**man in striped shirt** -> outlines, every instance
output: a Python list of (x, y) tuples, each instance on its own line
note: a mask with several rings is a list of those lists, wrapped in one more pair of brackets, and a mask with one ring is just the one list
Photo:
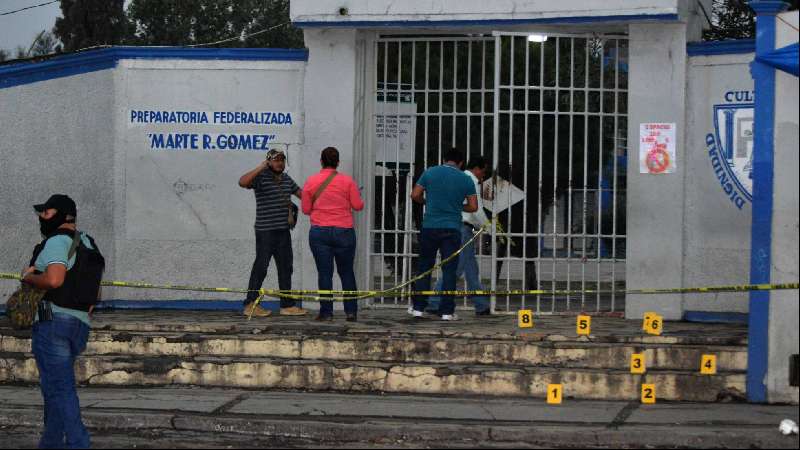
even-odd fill
[[(293, 269), (293, 258), (289, 219), (291, 196), (301, 197), (301, 189), (289, 175), (285, 173), (286, 159), (283, 150), (273, 149), (267, 153), (267, 159), (254, 169), (242, 175), (239, 181), (240, 188), (253, 189), (256, 201), (255, 233), (256, 237), (256, 257), (252, 269), (248, 287), (248, 293), (244, 303), (244, 314), (267, 318), (272, 312), (254, 304), (266, 276), (270, 259), (274, 257), (277, 268), (279, 290), (291, 290), (291, 280)], [(280, 315), (297, 316), (306, 314), (305, 310), (296, 306), (293, 299), (280, 298)]]

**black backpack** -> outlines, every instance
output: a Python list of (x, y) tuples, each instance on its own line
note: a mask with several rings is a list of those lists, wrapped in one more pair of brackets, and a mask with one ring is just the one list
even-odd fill
[[(87, 234), (85, 235), (93, 248), (89, 248), (83, 244), (79, 231), (60, 230), (55, 235), (66, 235), (72, 237), (75, 248), (75, 263), (72, 268), (67, 271), (64, 282), (59, 288), (47, 291), (43, 299), (59, 306), (72, 309), (86, 311), (99, 302), (100, 285), (105, 267), (105, 260), (93, 238)], [(32, 260), (34, 261), (44, 246), (45, 240), (36, 249)]]

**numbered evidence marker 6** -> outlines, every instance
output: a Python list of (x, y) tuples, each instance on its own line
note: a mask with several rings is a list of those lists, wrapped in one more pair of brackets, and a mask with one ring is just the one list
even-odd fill
[(661, 335), (663, 330), (663, 317), (659, 315), (656, 315), (648, 322), (646, 331), (648, 334), (655, 335)]
[(717, 373), (717, 364), (716, 355), (702, 355), (700, 373), (706, 375), (713, 375)]
[(591, 317), (586, 315), (577, 315), (576, 331), (578, 335), (590, 335), (591, 327)]
[(521, 328), (533, 328), (533, 314), (531, 310), (518, 310), (518, 326)]
[(655, 384), (642, 384), (641, 399), (641, 403), (646, 404), (656, 404), (656, 388)]
[(636, 354), (632, 354), (631, 358), (630, 369), (631, 374), (643, 374), (646, 372), (645, 355), (644, 353), (638, 353)]
[(649, 322), (656, 316), (657, 316), (657, 313), (653, 312), (645, 312), (643, 321), (642, 328), (643, 331), (647, 331), (648, 328), (650, 324)]
[(547, 404), (562, 404), (562, 399), (563, 389), (561, 384), (549, 384), (547, 390)]

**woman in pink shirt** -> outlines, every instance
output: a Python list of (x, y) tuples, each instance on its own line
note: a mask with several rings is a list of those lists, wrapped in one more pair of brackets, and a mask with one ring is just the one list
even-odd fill
[[(356, 237), (353, 225), (352, 210), (359, 211), (365, 207), (358, 188), (352, 177), (335, 171), (339, 164), (339, 151), (333, 147), (327, 147), (322, 151), (321, 158), (322, 170), (307, 180), (302, 191), (302, 212), (310, 216), (311, 224), (309, 235), (309, 243), (318, 270), (318, 289), (330, 291), (333, 287), (333, 266), (335, 261), (344, 291), (357, 290), (354, 268)], [(333, 301), (321, 301), (317, 321), (331, 321), (333, 317)], [(357, 321), (357, 300), (348, 300), (343, 304), (348, 321)]]

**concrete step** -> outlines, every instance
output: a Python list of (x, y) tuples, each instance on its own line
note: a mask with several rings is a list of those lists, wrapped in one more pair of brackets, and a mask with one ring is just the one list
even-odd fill
[[(476, 365), (495, 365), (625, 370), (629, 367), (631, 354), (644, 352), (648, 369), (653, 370), (697, 371), (703, 354), (716, 354), (718, 371), (727, 372), (744, 372), (747, 366), (747, 348), (742, 346), (623, 343), (513, 339), (488, 339), (423, 336), (419, 337), (383, 335), (332, 335), (266, 334), (216, 335), (197, 333), (164, 333), (97, 330), (92, 332), (85, 355), (178, 356), (187, 355), (200, 356), (302, 359)], [(16, 336), (0, 336), (0, 353), (23, 353), (31, 350), (30, 338), (23, 333)]]
[[(320, 391), (413, 393), (417, 394), (545, 397), (548, 384), (562, 384), (566, 398), (601, 400), (638, 400), (641, 383), (655, 384), (657, 398), (663, 400), (710, 402), (742, 398), (745, 391), (745, 375), (741, 373), (721, 372), (712, 376), (686, 371), (652, 370), (644, 375), (633, 375), (624, 370), (488, 365), (391, 363), (363, 361), (199, 356), (195, 357), (164, 356), (152, 357), (127, 355), (85, 355), (76, 361), (76, 378), (79, 383), (91, 385), (126, 386), (137, 385), (186, 385), (257, 388), (300, 389)], [(35, 361), (29, 353), (0, 354), (0, 381), (6, 383), (34, 383), (39, 380)]]

